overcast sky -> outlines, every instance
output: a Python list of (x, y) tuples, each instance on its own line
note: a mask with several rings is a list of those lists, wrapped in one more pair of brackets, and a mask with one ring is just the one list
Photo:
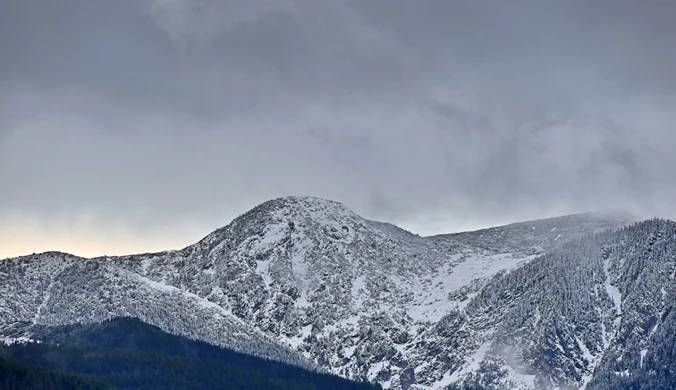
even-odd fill
[(312, 195), (340, 201), (365, 217), (396, 223), (421, 235), (457, 231), (546, 216), (598, 209), (623, 209), (642, 214), (676, 218), (676, 4), (673, 0), (466, 0), (4, 0), (0, 2), (0, 258), (51, 249), (85, 255), (126, 253), (184, 247), (262, 201), (285, 195)]

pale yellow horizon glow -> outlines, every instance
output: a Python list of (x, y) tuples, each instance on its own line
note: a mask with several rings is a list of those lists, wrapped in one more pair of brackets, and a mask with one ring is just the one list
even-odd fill
[[(142, 230), (134, 229), (120, 222), (111, 223), (102, 221), (90, 215), (83, 214), (77, 217), (67, 218), (46, 219), (35, 215), (14, 214), (0, 218), (0, 259), (12, 258), (51, 251), (58, 251), (84, 257), (115, 256), (163, 251), (183, 248), (197, 242), (218, 227), (209, 227), (193, 222), (182, 221), (168, 226)], [(403, 228), (422, 235), (428, 235), (452, 232), (444, 230), (444, 226), (448, 226), (448, 221), (416, 220), (398, 224)], [(462, 226), (467, 230), (480, 227), (455, 223), (456, 227)]]
[(106, 224), (88, 216), (82, 216), (68, 221), (64, 219), (47, 222), (35, 216), (13, 215), (0, 219), (0, 259), (11, 258), (50, 251), (64, 252), (83, 257), (113, 256), (153, 252), (183, 248), (198, 241), (206, 235), (211, 229), (184, 222), (162, 228), (156, 228), (151, 230), (137, 231), (120, 223)]
[[(0, 217), (0, 259), (11, 258), (50, 251), (64, 252), (83, 257), (113, 256), (156, 252), (183, 248), (197, 242), (220, 226), (210, 226), (194, 221), (178, 220), (174, 223), (145, 229), (133, 228), (123, 222), (103, 220), (92, 215), (82, 213), (78, 216), (66, 218), (47, 218), (33, 214), (22, 214), (16, 213)], [(430, 214), (415, 217), (405, 221), (390, 221), (397, 225), (421, 236), (468, 231), (515, 222), (520, 220), (497, 219), (488, 223), (458, 219), (442, 214)], [(568, 214), (564, 212), (550, 212), (549, 215), (527, 215), (523, 220), (542, 218)], [(221, 226), (231, 222), (229, 218)]]

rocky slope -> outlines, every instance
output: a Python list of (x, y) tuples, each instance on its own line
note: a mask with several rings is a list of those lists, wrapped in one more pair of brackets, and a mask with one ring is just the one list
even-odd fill
[[(425, 388), (436, 389), (450, 385), (463, 386), (477, 380), (492, 382), (490, 386), (555, 387), (594, 385), (594, 368), (611, 366), (607, 357), (617, 345), (630, 339), (632, 326), (621, 308), (635, 299), (623, 289), (636, 272), (621, 277), (637, 261), (625, 254), (644, 245), (630, 229), (651, 231), (659, 227), (639, 224), (614, 233), (591, 234), (627, 225), (629, 218), (625, 215), (583, 214), (510, 225), (476, 232), (422, 238), (389, 224), (365, 220), (336, 202), (306, 197), (287, 197), (266, 202), (184, 250), (131, 256), (84, 259), (53, 253), (7, 260), (0, 263), (0, 333), (30, 333), (30, 324), (57, 325), (80, 322), (94, 322), (121, 316), (136, 317), (170, 332), (301, 365), (313, 365), (350, 378), (369, 378), (393, 389)], [(657, 316), (664, 306), (644, 308), (634, 305), (638, 318)], [(637, 342), (643, 357), (651, 359), (646, 337)], [(669, 267), (669, 255), (653, 259), (661, 267)], [(671, 280), (661, 276), (655, 281), (667, 291)], [(667, 243), (676, 240), (667, 233), (660, 233)]]

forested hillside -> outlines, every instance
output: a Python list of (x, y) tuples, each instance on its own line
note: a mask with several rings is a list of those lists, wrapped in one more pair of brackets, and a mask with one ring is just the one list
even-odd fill
[(457, 315), (455, 330), (459, 338), (461, 330), (471, 328), (474, 335), (489, 334), (489, 338), (478, 340), (477, 345), (483, 345), (472, 358), (481, 357), (478, 369), (471, 369), (451, 389), (483, 388), (490, 389), (516, 388), (515, 378), (534, 389), (590, 389), (599, 390), (622, 389), (676, 389), (676, 313), (673, 309), (676, 290), (676, 222), (654, 219), (615, 230), (594, 234), (569, 242), (515, 270), (496, 276), (467, 307), (464, 315)]
[[(171, 335), (135, 319), (122, 318), (100, 324), (57, 327), (46, 327), (35, 330), (35, 337), (45, 342), (39, 343), (21, 343), (0, 346), (0, 355), (26, 365), (76, 374), (87, 375), (106, 381), (119, 389), (131, 390), (176, 389), (221, 389), (244, 390), (270, 389), (319, 390), (368, 390), (381, 388), (370, 384), (353, 382), (334, 375), (308, 371), (298, 367), (251, 356), (216, 347), (209, 344)], [(62, 387), (75, 389), (80, 387)]]
[(52, 371), (37, 367), (30, 366), (2, 358), (0, 358), (0, 389), (5, 390), (39, 390), (43, 389), (56, 390), (113, 390), (113, 387), (101, 381), (88, 377), (75, 375)]

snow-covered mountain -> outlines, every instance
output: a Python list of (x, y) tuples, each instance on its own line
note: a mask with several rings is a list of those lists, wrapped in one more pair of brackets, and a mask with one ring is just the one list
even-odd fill
[(489, 384), (488, 388), (582, 388), (601, 388), (611, 379), (632, 378), (658, 364), (656, 340), (669, 339), (665, 329), (673, 329), (669, 302), (673, 300), (676, 234), (673, 222), (653, 220), (618, 229), (632, 221), (623, 214), (583, 214), (515, 224), (473, 232), (422, 238), (392, 225), (364, 219), (338, 203), (310, 197), (288, 197), (265, 202), (184, 250), (130, 256), (84, 259), (56, 252), (0, 261), (0, 334), (29, 337), (31, 324), (52, 325), (97, 321), (122, 316), (136, 317), (164, 330), (258, 355), (322, 368), (349, 378), (368, 378), (392, 389), (434, 389)]

